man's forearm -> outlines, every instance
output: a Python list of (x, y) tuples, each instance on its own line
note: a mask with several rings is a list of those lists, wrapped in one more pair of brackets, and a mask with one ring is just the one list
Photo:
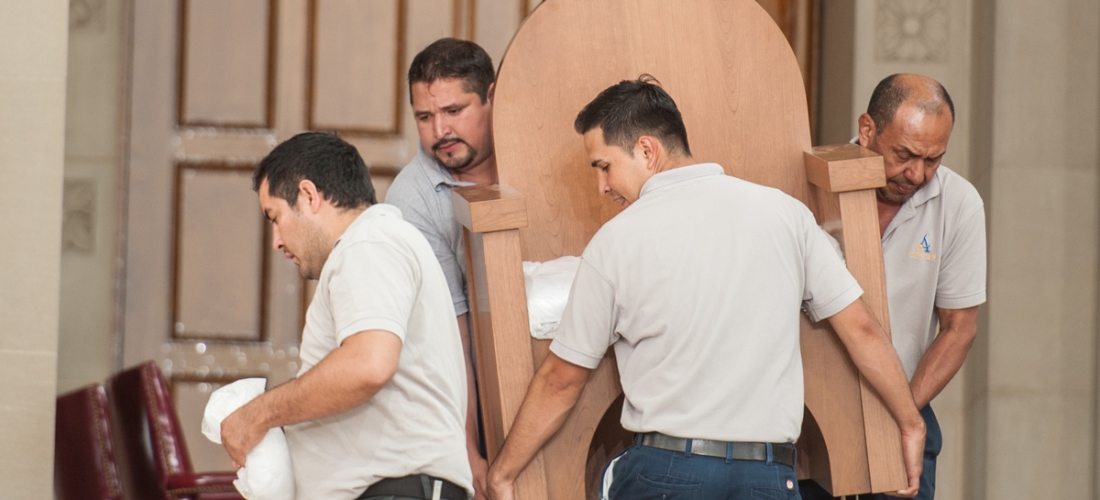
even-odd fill
[(893, 347), (882, 332), (869, 309), (863, 301), (860, 299), (829, 319), (859, 371), (879, 394), (900, 426), (915, 428), (923, 428), (923, 421), (914, 402), (899, 359)]
[(515, 421), (507, 436), (504, 446), (490, 470), (490, 482), (499, 481), (513, 482), (541, 448), (560, 428), (576, 403), (587, 379), (589, 370), (572, 364), (550, 353), (532, 380)]
[(955, 310), (937, 309), (940, 321), (940, 330), (932, 344), (922, 357), (910, 383), (912, 394), (918, 408), (923, 408), (942, 391), (959, 370), (975, 340), (977, 329), (978, 307)]
[(375, 395), (395, 373), (401, 345), (401, 340), (389, 331), (364, 331), (349, 338), (311, 369), (301, 376), (262, 394), (241, 409), (252, 422), (267, 428), (279, 427), (326, 417), (347, 411), (365, 402)]

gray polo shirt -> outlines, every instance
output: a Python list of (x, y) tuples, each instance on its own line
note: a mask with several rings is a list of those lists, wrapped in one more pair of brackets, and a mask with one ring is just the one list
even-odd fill
[(550, 348), (558, 356), (581, 367), (594, 368), (610, 346), (614, 346), (625, 400), (621, 424), (635, 433), (656, 431), (675, 436), (730, 441), (794, 442), (799, 436), (803, 414), (804, 386), (799, 337), (802, 307), (815, 320), (829, 317), (855, 301), (863, 293), (803, 204), (780, 191), (724, 175), (722, 167), (712, 163), (683, 167), (656, 174), (644, 184), (639, 199), (602, 227), (586, 247), (557, 335)]
[(471, 183), (454, 181), (449, 172), (418, 146), (418, 155), (404, 167), (388, 189), (385, 203), (399, 207), (405, 220), (418, 229), (427, 239), (443, 270), (457, 315), (468, 313), (466, 274), (466, 262), (462, 227), (454, 217), (451, 195), (452, 188), (475, 185)]
[(980, 305), (986, 301), (986, 248), (984, 206), (978, 192), (968, 181), (942, 164), (931, 181), (905, 202), (884, 232), (882, 239), (892, 339), (908, 379), (912, 377), (921, 358), (938, 333), (938, 317), (934, 308), (962, 309)]
[(463, 352), (445, 280), (429, 245), (417, 230), (402, 220), (397, 208), (379, 203), (362, 212), (337, 241), (324, 266), (308, 311), (301, 346), (301, 367), (298, 376), (303, 376), (350, 336), (369, 330), (387, 330), (401, 340), (400, 360), (395, 375), (367, 402), (338, 414), (285, 427), (297, 488), (298, 500), (353, 499), (378, 480), (422, 473), (447, 479), (472, 492), (472, 477), (465, 445), (465, 425), (467, 393)]

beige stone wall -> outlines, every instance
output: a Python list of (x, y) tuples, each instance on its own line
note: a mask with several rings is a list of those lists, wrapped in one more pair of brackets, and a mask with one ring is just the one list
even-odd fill
[(61, 0), (14, 0), (6, 2), (0, 20), (0, 185), (7, 187), (0, 199), (0, 226), (4, 234), (0, 250), (0, 350), (0, 465), (0, 481), (5, 499), (49, 499), (52, 489), (54, 399), (56, 384), (61, 209), (64, 133), (68, 2)]
[(995, 2), (994, 9), (991, 133), (990, 287), (987, 406), (987, 459), (984, 472), (986, 498), (1094, 498), (1096, 424), (1097, 244), (1100, 159), (1096, 143), (1100, 135), (1100, 7), (1095, 0), (1053, 0), (1045, 2)]
[(95, 382), (103, 382), (113, 371), (115, 346), (114, 333), (119, 228), (118, 189), (120, 174), (120, 138), (122, 37), (122, 0), (79, 0), (71, 2), (65, 147), (65, 180), (62, 233), (60, 335), (58, 357), (58, 392), (62, 393)]

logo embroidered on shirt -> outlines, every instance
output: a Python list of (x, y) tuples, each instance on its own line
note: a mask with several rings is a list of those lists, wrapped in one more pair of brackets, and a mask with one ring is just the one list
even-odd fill
[(931, 245), (928, 240), (928, 236), (926, 233), (917, 245), (915, 250), (910, 253), (910, 256), (914, 258), (929, 260), (936, 260), (936, 254), (931, 251)]

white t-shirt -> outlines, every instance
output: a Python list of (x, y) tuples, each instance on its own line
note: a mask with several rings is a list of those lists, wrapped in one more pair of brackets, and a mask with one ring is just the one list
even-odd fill
[(884, 232), (882, 241), (892, 341), (908, 378), (912, 377), (921, 358), (938, 333), (938, 317), (934, 308), (962, 309), (980, 305), (986, 301), (986, 246), (983, 202), (975, 188), (966, 180), (941, 164), (932, 180), (904, 203)]
[(402, 340), (398, 369), (392, 380), (365, 404), (337, 415), (286, 427), (299, 499), (354, 499), (377, 480), (423, 473), (449, 480), (471, 491), (472, 477), (465, 446), (466, 379), (461, 343), (448, 286), (430, 245), (415, 227), (402, 220), (400, 210), (390, 205), (375, 205), (364, 211), (340, 237), (324, 266), (308, 313), (301, 346), (302, 376), (351, 335), (368, 330), (386, 330)]
[(698, 164), (658, 173), (642, 187), (640, 199), (602, 227), (587, 246), (552, 351), (571, 363), (594, 369), (609, 346), (614, 345), (625, 398), (622, 425), (634, 432), (660, 432), (679, 437), (733, 441), (793, 442), (799, 437), (803, 413), (804, 395), (799, 322), (803, 306), (815, 321), (831, 316), (854, 302), (863, 293), (803, 204), (780, 191), (727, 176), (718, 164)]

